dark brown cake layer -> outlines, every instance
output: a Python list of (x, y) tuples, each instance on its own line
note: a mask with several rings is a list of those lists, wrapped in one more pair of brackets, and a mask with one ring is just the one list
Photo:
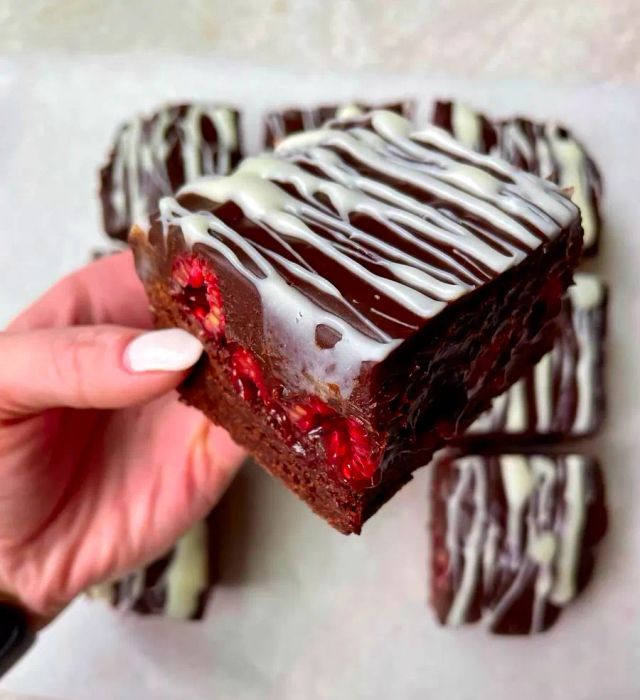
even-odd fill
[(431, 602), (441, 623), (450, 627), (480, 621), (492, 632), (499, 634), (526, 634), (544, 631), (555, 622), (562, 609), (584, 589), (594, 569), (594, 548), (603, 537), (607, 527), (603, 474), (595, 461), (582, 455), (538, 455), (498, 454), (442, 457), (434, 466), (431, 499)]
[(275, 152), (245, 160), (230, 177), (200, 180), (183, 188), (177, 198), (163, 198), (160, 215), (147, 230), (137, 227), (132, 236), (138, 269), (160, 324), (183, 326), (203, 339), (211, 368), (204, 364), (184, 389), (185, 396), (255, 453), (264, 467), (281, 477), (315, 509), (343, 532), (358, 532), (364, 520), (410, 477), (411, 470), (428, 461), (434, 449), (466, 427), (497, 393), (505, 389), (550, 347), (549, 322), (557, 313), (581, 250), (579, 211), (556, 186), (516, 170), (504, 162), (474, 154), (437, 128), (414, 132), (409, 122), (392, 112), (375, 112), (286, 139)]

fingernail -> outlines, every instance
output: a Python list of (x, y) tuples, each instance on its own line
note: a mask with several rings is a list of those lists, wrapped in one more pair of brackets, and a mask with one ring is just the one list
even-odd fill
[(123, 361), (128, 370), (134, 372), (163, 371), (178, 371), (190, 368), (198, 361), (203, 349), (201, 342), (196, 337), (181, 329), (173, 328), (148, 332), (138, 336), (128, 344), (124, 352)]

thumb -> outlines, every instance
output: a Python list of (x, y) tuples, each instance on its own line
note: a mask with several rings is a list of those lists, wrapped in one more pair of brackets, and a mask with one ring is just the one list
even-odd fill
[(202, 345), (198, 339), (181, 329), (168, 329), (142, 333), (137, 329), (108, 325), (97, 325), (44, 329), (18, 333), (6, 332), (0, 334), (0, 418), (24, 416), (54, 407), (95, 408), (103, 409), (118, 408), (150, 400), (176, 387), (185, 376), (185, 371), (196, 363), (202, 352)]

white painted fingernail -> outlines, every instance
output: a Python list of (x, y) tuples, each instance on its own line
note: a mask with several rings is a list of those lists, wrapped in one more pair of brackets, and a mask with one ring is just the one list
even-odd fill
[(198, 361), (203, 349), (201, 342), (196, 337), (181, 329), (174, 328), (148, 332), (136, 337), (125, 349), (123, 361), (128, 370), (134, 372), (163, 371), (178, 371), (190, 368)]

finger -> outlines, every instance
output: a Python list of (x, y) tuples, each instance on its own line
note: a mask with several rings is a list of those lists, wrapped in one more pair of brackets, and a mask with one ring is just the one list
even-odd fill
[(116, 324), (139, 328), (151, 328), (152, 318), (143, 286), (136, 273), (131, 250), (121, 253), (108, 256), (86, 266), (61, 280), (15, 319), (7, 329), (11, 331), (22, 331), (39, 328), (47, 328), (73, 325)]
[[(166, 550), (187, 528), (206, 515), (219, 500), (247, 456), (245, 450), (234, 443), (226, 430), (213, 424), (195, 409), (163, 397), (148, 404), (140, 411), (133, 408), (114, 413), (104, 437), (104, 444), (108, 446), (110, 480), (102, 480), (102, 489), (108, 491), (106, 502), (113, 504), (120, 503), (127, 511), (119, 514), (117, 522), (127, 524), (127, 533), (132, 550), (129, 561), (120, 563), (125, 568), (130, 568)], [(113, 531), (113, 505), (106, 517)], [(115, 479), (116, 472), (121, 474), (121, 479)]]
[[(170, 396), (166, 395), (141, 406), (110, 412), (90, 458), (91, 468), (83, 470), (82, 489), (62, 489), (68, 498), (38, 537), (28, 534), (30, 557), (20, 557), (19, 576), (12, 574), (13, 591), (20, 591), (20, 596), (30, 609), (46, 613), (54, 611), (92, 584), (118, 577), (163, 555), (190, 526), (207, 515), (239, 469), (245, 454), (222, 428), (213, 425), (198, 411), (177, 402)], [(0, 514), (10, 523), (24, 524), (25, 500), (19, 508), (15, 499), (4, 504)], [(59, 479), (52, 482), (51, 493), (60, 488)], [(44, 487), (30, 490), (35, 499)], [(50, 479), (56, 479), (51, 470), (47, 470)]]
[(136, 329), (104, 325), (46, 329), (19, 333), (0, 333), (0, 415), (13, 416), (28, 415), (49, 408), (64, 406), (79, 408), (118, 408), (146, 401), (173, 389), (184, 377), (185, 371), (196, 363), (202, 352), (201, 341), (180, 329), (168, 329), (140, 334)]

